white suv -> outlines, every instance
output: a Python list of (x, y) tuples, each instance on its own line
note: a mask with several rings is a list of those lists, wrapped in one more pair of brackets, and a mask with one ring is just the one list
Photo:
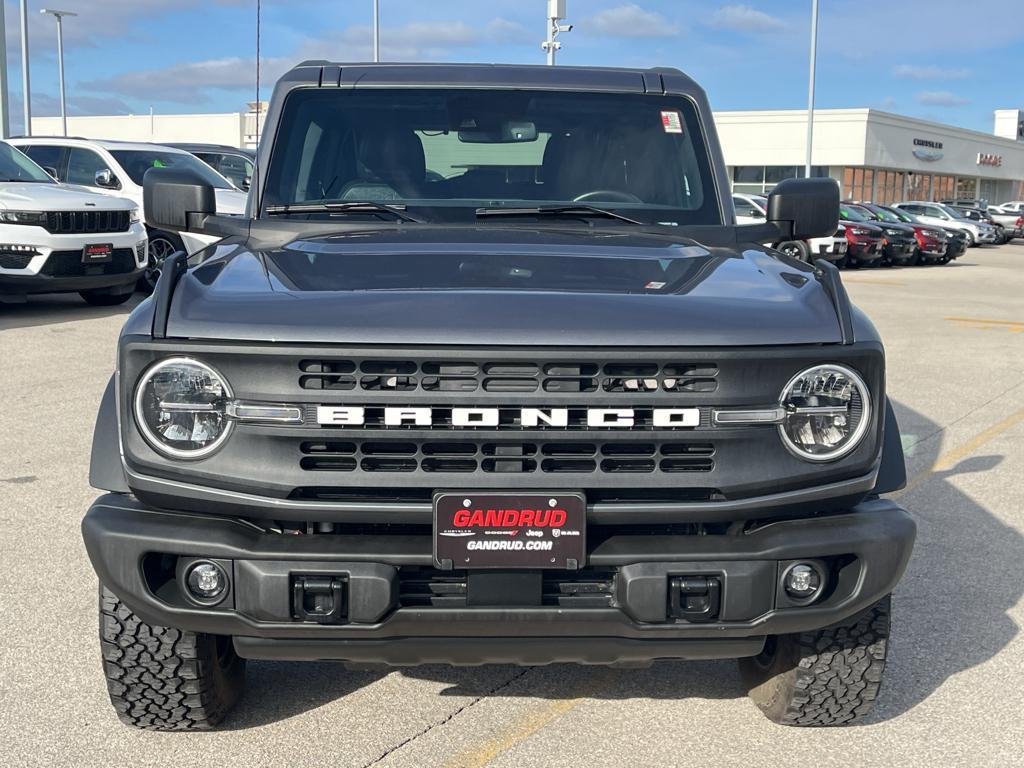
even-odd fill
[(79, 292), (86, 301), (95, 305), (117, 305), (129, 299), (144, 269), (147, 259), (146, 230), (140, 219), (139, 209), (132, 201), (58, 183), (44, 170), (8, 143), (0, 142), (0, 301), (22, 301), (28, 293)]
[[(848, 244), (844, 234), (838, 231), (835, 237), (816, 238), (806, 241), (788, 241), (774, 244), (775, 249), (806, 262), (810, 262), (820, 257), (830, 261), (842, 261), (846, 256)], [(736, 220), (739, 225), (765, 223), (767, 214), (767, 197), (741, 193), (732, 193)]]
[[(143, 176), (150, 167), (180, 167), (194, 171), (215, 189), (218, 214), (241, 214), (245, 212), (246, 195), (228, 180), (190, 153), (178, 149), (154, 144), (58, 137), (27, 137), (10, 140), (14, 144), (44, 168), (50, 170), (60, 181), (90, 187), (100, 192), (130, 198), (143, 212)], [(175, 251), (184, 250), (190, 254), (216, 241), (217, 237), (184, 233), (179, 234), (151, 229), (149, 233), (149, 259), (143, 287), (154, 285), (163, 261)]]
[(929, 201), (905, 201), (896, 203), (892, 207), (898, 208), (917, 217), (922, 223), (934, 226), (955, 229), (965, 233), (967, 240), (967, 245), (971, 247), (984, 243), (994, 243), (997, 238), (997, 232), (995, 228), (984, 222), (971, 220), (955, 209), (947, 205)]

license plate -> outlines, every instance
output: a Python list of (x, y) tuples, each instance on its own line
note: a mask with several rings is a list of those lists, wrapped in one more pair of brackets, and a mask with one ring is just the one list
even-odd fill
[(99, 263), (107, 262), (111, 260), (113, 252), (113, 245), (109, 244), (94, 244), (83, 246), (82, 262), (86, 264)]
[(543, 569), (580, 569), (585, 562), (586, 502), (582, 493), (508, 493), (438, 492), (434, 497), (434, 564), (445, 570), (458, 568)]

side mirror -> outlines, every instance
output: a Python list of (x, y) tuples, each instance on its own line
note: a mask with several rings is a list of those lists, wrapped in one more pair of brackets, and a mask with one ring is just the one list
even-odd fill
[(41, 166), (44, 171), (55, 180), (57, 180), (57, 172), (56, 168), (49, 166)]
[(252, 180), (251, 176), (248, 175), (243, 178), (241, 185), (241, 189), (244, 191), (248, 191), (250, 188)]
[(762, 219), (766, 218), (764, 213), (759, 209), (755, 207), (752, 207), (749, 214), (751, 218), (758, 219)]
[(830, 236), (837, 230), (839, 218), (840, 192), (838, 182), (830, 178), (786, 179), (774, 187), (768, 198), (767, 219), (779, 228), (783, 240), (802, 240)]
[(153, 167), (147, 170), (143, 179), (143, 206), (147, 226), (172, 232), (189, 231), (197, 232), (204, 230), (206, 219), (216, 213), (216, 198), (214, 188), (195, 172), (187, 169)]
[(110, 188), (115, 189), (120, 188), (120, 183), (109, 168), (95, 172), (94, 178), (96, 185), (105, 188)]

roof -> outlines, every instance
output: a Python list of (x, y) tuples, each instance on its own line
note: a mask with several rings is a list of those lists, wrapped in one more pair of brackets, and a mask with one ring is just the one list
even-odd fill
[(154, 148), (174, 152), (183, 152), (185, 151), (168, 145), (155, 143), (86, 138), (82, 137), (44, 136), (33, 135), (29, 137), (24, 136), (12, 137), (9, 142), (16, 145), (45, 142), (58, 143), (68, 146), (97, 146), (110, 150), (135, 150), (152, 151)]
[(314, 84), (322, 86), (376, 87), (424, 85), (465, 87), (522, 88), (652, 93), (688, 93), (701, 90), (694, 81), (677, 69), (669, 68), (631, 69), (625, 68), (466, 63), (348, 63), (317, 60), (302, 62), (283, 76), (280, 82), (294, 84)]
[(238, 154), (242, 154), (250, 157), (254, 155), (254, 150), (246, 148), (241, 148), (223, 144), (191, 142), (171, 142), (164, 145), (170, 147), (192, 152), (193, 151), (213, 151), (228, 152)]

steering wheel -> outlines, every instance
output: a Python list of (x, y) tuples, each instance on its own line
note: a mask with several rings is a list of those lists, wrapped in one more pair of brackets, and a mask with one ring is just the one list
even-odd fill
[(604, 201), (617, 202), (640, 203), (645, 202), (640, 198), (632, 193), (616, 190), (595, 190), (580, 195), (574, 198), (572, 202), (595, 202)]

